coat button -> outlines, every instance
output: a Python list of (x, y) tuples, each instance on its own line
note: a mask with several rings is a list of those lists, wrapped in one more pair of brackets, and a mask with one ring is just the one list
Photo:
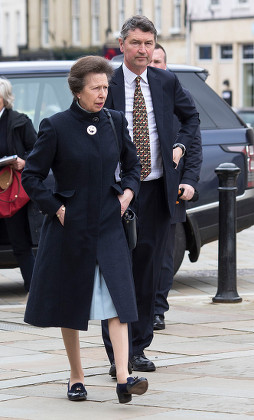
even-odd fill
[(97, 117), (93, 117), (92, 121), (95, 122), (99, 122), (99, 117), (95, 116)]

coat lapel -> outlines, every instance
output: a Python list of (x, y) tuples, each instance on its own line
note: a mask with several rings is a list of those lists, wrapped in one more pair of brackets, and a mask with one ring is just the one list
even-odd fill
[(123, 71), (121, 65), (115, 72), (113, 77), (111, 81), (111, 86), (110, 84), (112, 99), (113, 101), (114, 109), (125, 112), (125, 97), (124, 78)]
[(147, 71), (147, 75), (152, 99), (153, 107), (155, 118), (157, 129), (159, 136), (160, 139), (163, 132), (163, 91), (161, 83), (161, 81), (158, 76), (154, 73), (152, 72), (150, 67), (148, 67)]

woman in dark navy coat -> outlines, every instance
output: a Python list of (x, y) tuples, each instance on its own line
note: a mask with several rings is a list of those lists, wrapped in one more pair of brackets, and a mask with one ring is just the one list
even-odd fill
[[(74, 99), (70, 108), (41, 122), (37, 142), (26, 163), (22, 178), (24, 188), (46, 216), (43, 224), (25, 316), (25, 322), (41, 327), (61, 327), (64, 341), (71, 369), (67, 395), (70, 400), (86, 399), (87, 394), (84, 385), (84, 375), (80, 359), (79, 330), (87, 330), (89, 319), (109, 319), (109, 327), (117, 370), (117, 392), (120, 403), (131, 401), (131, 393), (141, 394), (146, 391), (148, 384), (145, 378), (128, 378), (128, 334), (127, 323), (137, 321), (137, 311), (130, 256), (122, 224), (121, 217), (130, 203), (139, 192), (140, 166), (135, 147), (130, 139), (124, 114), (116, 111), (111, 111), (119, 142), (119, 149), (109, 119), (103, 108), (107, 95), (108, 83), (113, 71), (107, 60), (101, 57), (89, 56), (80, 59), (72, 66), (68, 80)], [(115, 182), (115, 173), (119, 159), (119, 150), (121, 154), (122, 168), (121, 187)], [(51, 168), (55, 179), (54, 191), (47, 188), (43, 183)]]

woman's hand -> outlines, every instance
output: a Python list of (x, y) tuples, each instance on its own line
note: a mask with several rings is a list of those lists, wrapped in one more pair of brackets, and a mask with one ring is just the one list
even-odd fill
[(10, 166), (14, 169), (18, 171), (22, 171), (25, 165), (25, 160), (22, 159), (18, 157)]
[(58, 210), (56, 213), (56, 217), (57, 216), (59, 220), (62, 225), (63, 226), (64, 226), (65, 212), (65, 207), (63, 204)]
[(124, 213), (127, 209), (134, 196), (134, 192), (130, 189), (128, 188), (124, 190), (124, 194), (120, 195), (118, 195), (118, 198), (120, 202), (121, 206), (121, 215), (122, 217)]

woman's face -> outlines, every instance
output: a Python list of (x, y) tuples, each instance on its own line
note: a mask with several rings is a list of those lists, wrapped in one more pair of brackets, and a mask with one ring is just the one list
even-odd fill
[(4, 107), (4, 101), (2, 97), (1, 96), (0, 94), (0, 112)]
[(107, 77), (105, 73), (89, 73), (85, 78), (85, 85), (83, 89), (77, 95), (80, 105), (86, 110), (90, 112), (96, 112), (100, 111), (103, 107), (105, 103), (107, 97), (108, 89), (108, 81)]

